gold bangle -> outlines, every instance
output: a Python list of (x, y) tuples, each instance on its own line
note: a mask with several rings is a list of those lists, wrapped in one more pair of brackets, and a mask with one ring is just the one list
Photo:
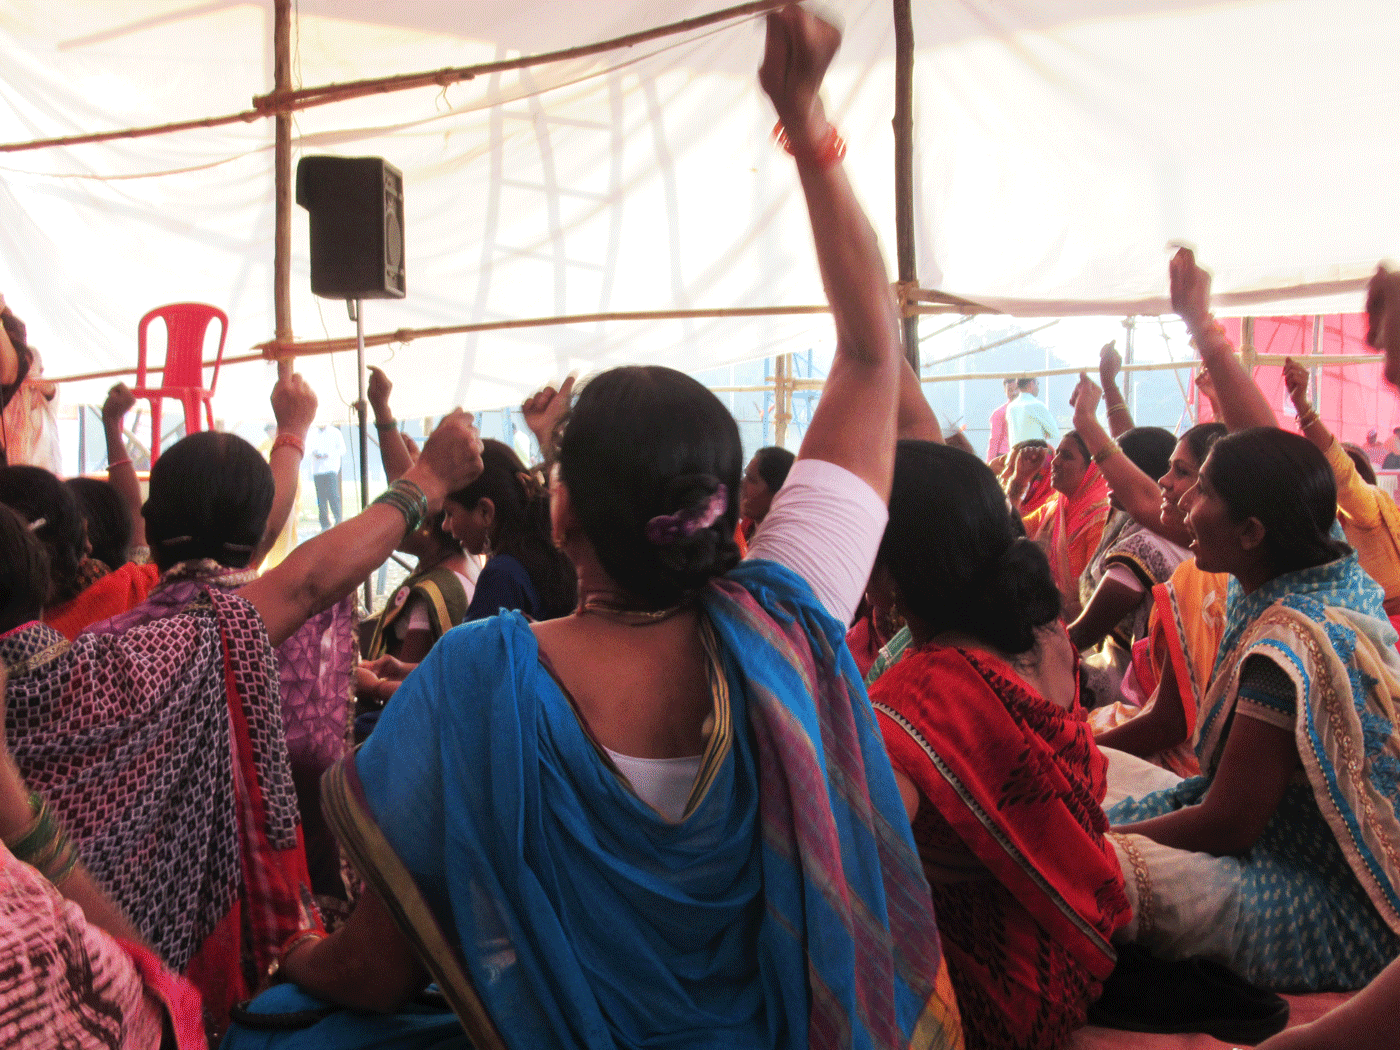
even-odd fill
[(1117, 442), (1110, 439), (1109, 443), (1103, 448), (1093, 454), (1092, 459), (1095, 464), (1102, 464), (1116, 453), (1120, 452), (1121, 450)]
[(1120, 401), (1110, 405), (1108, 409), (1108, 413), (1111, 414), (1116, 411), (1120, 411), (1126, 414), (1131, 415), (1130, 411), (1127, 407), (1125, 403)]
[(1298, 423), (1301, 429), (1306, 429), (1310, 426), (1319, 421), (1320, 417), (1318, 412), (1315, 408), (1310, 410), (1306, 413), (1298, 416)]
[(327, 939), (328, 935), (319, 929), (304, 929), (291, 936), (282, 946), (268, 968), (266, 975), (268, 983), (278, 983), (281, 979), (281, 972), (284, 961), (289, 958), (292, 953), (305, 942), (313, 940), (318, 942)]

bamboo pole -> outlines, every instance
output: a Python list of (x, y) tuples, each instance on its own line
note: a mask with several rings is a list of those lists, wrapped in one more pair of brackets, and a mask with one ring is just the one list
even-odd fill
[[(687, 319), (719, 319), (737, 317), (810, 315), (830, 313), (830, 306), (807, 306), (746, 307), (645, 311), (622, 311), (507, 320), (413, 329), (409, 328), (365, 336), (366, 347), (410, 342), (416, 339), (481, 332), (604, 322)], [(256, 345), (266, 358), (274, 359), (332, 353), (357, 347), (355, 337), (300, 342), (287, 345), (272, 341)]]
[[(133, 366), (58, 377), (43, 376), (46, 381), (56, 383), (71, 383), (128, 376), (137, 374), (137, 367)], [(202, 368), (211, 368), (217, 363), (221, 367), (255, 361), (264, 361), (268, 359), (266, 354), (260, 352), (232, 357), (224, 357), (221, 361), (209, 360), (202, 362)], [(163, 373), (164, 365), (147, 367), (147, 373)]]
[[(913, 81), (914, 43), (911, 0), (893, 0), (893, 15), (895, 38), (895, 96), (893, 122), (894, 144), (894, 189), (899, 283), (902, 287), (917, 289), (917, 276), (913, 188)], [(916, 374), (920, 371), (919, 310), (902, 310), (902, 330), (905, 354)]]
[(794, 378), (793, 359), (791, 353), (778, 355), (775, 360), (774, 377), (775, 409), (774, 414), (775, 436), (775, 444), (781, 447), (786, 447), (787, 430), (792, 418), (792, 394)]
[(432, 86), (443, 87), (489, 74), (577, 59), (634, 46), (663, 37), (685, 33), (722, 22), (758, 15), (785, 5), (791, 0), (754, 0), (718, 11), (596, 43), (540, 54), (461, 67), (348, 82), (288, 91), (279, 90), (253, 99), (253, 109), (221, 116), (113, 131), (4, 144), (0, 144), (0, 153), (137, 138), (252, 121), (355, 98)]
[[(275, 206), (274, 285), (275, 339), (279, 344), (293, 341), (291, 314), (291, 228), (293, 203), (291, 126), (292, 119), (289, 113), (278, 113), (275, 122)], [(274, 0), (274, 86), (278, 93), (291, 90), (291, 0)], [(286, 379), (292, 372), (291, 361), (278, 361), (278, 380)]]

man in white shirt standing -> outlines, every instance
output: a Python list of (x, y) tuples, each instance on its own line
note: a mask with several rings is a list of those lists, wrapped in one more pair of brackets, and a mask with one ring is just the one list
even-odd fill
[(1010, 446), (1014, 448), (1020, 442), (1033, 439), (1043, 439), (1053, 447), (1059, 443), (1060, 429), (1046, 405), (1038, 399), (1038, 380), (1033, 377), (1024, 377), (1017, 380), (1018, 396), (1008, 404), (1006, 411), (1006, 422)]
[(331, 527), (331, 514), (335, 519), (335, 524), (340, 524), (343, 519), (341, 487), (341, 462), (346, 450), (339, 428), (320, 424), (309, 442), (313, 480), (316, 493), (321, 529), (325, 531)]

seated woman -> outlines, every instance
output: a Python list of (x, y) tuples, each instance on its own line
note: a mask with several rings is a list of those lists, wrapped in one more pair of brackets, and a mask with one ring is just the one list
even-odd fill
[[(142, 936), (97, 885), (80, 862), (61, 823), (54, 818), (42, 796), (30, 793), (0, 738), (0, 908), (0, 1020), (0, 1043), (6, 1046), (59, 1045), (77, 1050), (155, 1050), (163, 1046), (162, 1031), (168, 1023), (180, 1050), (205, 1047), (198, 992), (167, 971)], [(45, 550), (14, 511), (0, 505), (0, 562), (12, 571), (0, 574), (0, 621), (36, 618), (46, 597), (48, 575)], [(0, 712), (4, 711), (7, 668), (0, 662)]]
[[(455, 413), (390, 498), (392, 506), (379, 505), (302, 547), (275, 569), (235, 591), (203, 585), (195, 601), (118, 633), (86, 632), (70, 643), (21, 608), (0, 624), (0, 658), (11, 670), (7, 724), (10, 747), (29, 784), (43, 793), (69, 828), (85, 862), (170, 965), (188, 976), (203, 994), (212, 1031), (223, 1027), (229, 1005), (246, 996), (287, 937), (311, 921), (304, 904), (310, 894), (273, 652), (313, 616), (334, 605), (389, 554), (409, 510), (419, 519), (480, 469), (475, 436)], [(256, 543), (260, 528), (251, 523), (273, 499), (271, 479), (239, 489), (245, 506), (221, 527), (220, 540), (245, 549)], [(190, 437), (219, 443), (195, 474), (233, 479), (241, 446), (264, 473), (268, 470), (250, 446), (211, 432)], [(181, 513), (198, 516), (202, 507), (167, 508), (173, 516), (154, 515), (152, 537), (167, 556), (200, 555), (192, 533), (167, 532)], [(180, 473), (182, 455), (173, 446), (157, 467)]]
[(90, 584), (106, 575), (107, 567), (91, 560), (84, 522), (73, 495), (60, 479), (44, 469), (26, 465), (0, 467), (0, 503), (8, 506), (33, 525), (34, 534), (43, 543), (50, 575), (46, 609), (60, 609), (68, 605)]
[(1330, 535), (1336, 521), (1335, 484), (1325, 457), (1305, 438), (1273, 428), (1255, 428), (1218, 440), (1202, 466), (1186, 517), (1199, 567), (1232, 575), (1226, 627), (1196, 729), (1195, 748), (1203, 775), (1119, 804), (1108, 810), (1135, 917), (1124, 934), (1166, 958), (1207, 954), (1259, 985), (1293, 991), (1360, 988), (1400, 952), (1400, 757), (1393, 719), (1400, 669), (1378, 585), (1361, 570), (1354, 551)]
[(901, 441), (897, 451), (889, 519), (876, 564), (876, 577), (886, 576), (908, 621), (913, 644), (869, 690), (912, 825), (962, 1016), (967, 1046), (981, 1048), (1055, 1048), (1067, 1046), (1115, 963), (1109, 938), (1130, 918), (1118, 864), (1104, 837), (1108, 827), (1102, 811), (1106, 769), (1078, 704), (1074, 652), (1058, 620), (1061, 600), (1042, 550), (1020, 534), (993, 473), (974, 456), (930, 443)]
[[(1071, 641), (1084, 657), (1083, 671), (1089, 694), (1085, 699), (1086, 706), (1097, 707), (1117, 700), (1122, 679), (1131, 664), (1134, 645), (1148, 636), (1148, 623), (1152, 606), (1151, 588), (1167, 582), (1179, 564), (1190, 556), (1186, 549), (1139, 525), (1113, 497), (1110, 486), (1110, 504), (1113, 510), (1101, 541), (1080, 579), (1081, 614), (1068, 626)], [(1117, 446), (1125, 458), (1150, 478), (1166, 475), (1176, 441), (1169, 431), (1153, 427), (1135, 427), (1122, 432)], [(1076, 400), (1077, 431), (1082, 415), (1092, 415), (1098, 388), (1084, 376)]]
[(110, 483), (91, 477), (72, 477), (65, 482), (76, 501), (85, 526), (91, 557), (110, 569), (121, 567), (130, 561), (133, 533), (133, 524), (129, 508), (121, 495)]
[[(300, 380), (278, 384), (272, 398), (278, 429), (270, 466), (249, 443), (231, 434), (202, 431), (177, 441), (159, 458), (150, 475), (150, 497), (142, 508), (143, 535), (150, 541), (161, 580), (144, 601), (128, 611), (91, 625), (84, 633), (115, 634), (178, 613), (212, 586), (231, 592), (257, 577), (256, 561), (279, 531), (268, 522), (287, 513), (277, 504), (294, 492), (302, 446), (317, 409), (316, 395)], [(334, 909), (345, 896), (339, 852), (320, 812), (319, 777), (344, 753), (349, 681), (355, 661), (356, 604), (351, 593), (311, 617), (276, 650), (283, 733), (296, 792), (311, 883), (323, 906)]]
[(757, 451), (745, 468), (741, 483), (739, 535), (742, 539), (741, 548), (745, 550), (755, 531), (770, 509), (772, 501), (784, 482), (795, 460), (794, 453), (777, 446), (765, 446)]
[[(1191, 556), (1179, 564), (1167, 581), (1153, 585), (1145, 639), (1135, 644), (1130, 669), (1120, 684), (1120, 699), (1088, 715), (1100, 746), (1145, 758), (1181, 776), (1193, 776), (1201, 772), (1191, 745), (1199, 707), (1208, 684), (1224, 626), (1224, 607), (1229, 575), (1202, 571)], [(1158, 493), (1155, 534), (1165, 543), (1191, 543), (1181, 500), (1192, 487), (1210, 447), (1227, 431), (1222, 423), (1204, 423), (1188, 429), (1174, 447), (1167, 470), (1154, 485)], [(1110, 455), (1102, 465), (1114, 493), (1143, 491), (1150, 479), (1123, 455)], [(1084, 432), (1091, 447), (1109, 447), (1108, 437), (1088, 426)], [(1141, 523), (1148, 515), (1139, 509), (1133, 519)]]
[(487, 557), (477, 577), (474, 592), (463, 618), (467, 622), (495, 615), (502, 610), (518, 611), (535, 620), (546, 620), (565, 615), (575, 607), (577, 584), (573, 566), (551, 540), (548, 494), (535, 476), (526, 469), (510, 446), (490, 438), (483, 441), (483, 472), (472, 484), (446, 497), (443, 527), (470, 555)]
[(1014, 508), (1022, 515), (1027, 535), (1041, 544), (1046, 552), (1063, 601), (1063, 616), (1072, 622), (1081, 612), (1079, 579), (1100, 542), (1110, 513), (1107, 485), (1080, 435), (1070, 430), (1060, 441), (1051, 461), (1051, 482), (1055, 492), (1051, 499), (1032, 512), (1025, 512), (1023, 502), (1031, 480), (1043, 465), (1044, 451), (1029, 448), (1021, 453), (1007, 494)]
[[(370, 740), (327, 775), (327, 811), (370, 889), (346, 924), (326, 940), (309, 939), (282, 956), (280, 972), (301, 987), (277, 987), (252, 1004), (255, 1012), (309, 1009), (325, 999), (359, 1009), (401, 1007), (433, 979), (458, 1015), (437, 1020), (436, 1038), (467, 1035), (475, 1046), (687, 1045), (804, 1047), (824, 1039), (901, 1045), (956, 1046), (961, 1040), (928, 895), (892, 775), (842, 635), (868, 574), (884, 523), (902, 358), (894, 303), (874, 236), (844, 178), (816, 92), (840, 34), (796, 5), (770, 16), (762, 80), (777, 106), (798, 163), (839, 338), (831, 374), (794, 468), (742, 564), (733, 540), (743, 451), (735, 419), (712, 393), (684, 374), (660, 367), (615, 368), (592, 380), (580, 395), (560, 442), (551, 502), (554, 533), (577, 567), (581, 603), (575, 615), (532, 625), (513, 612), (466, 624), (444, 637), (401, 687)], [(412, 1018), (371, 1019), (352, 1012), (279, 1037), (238, 1027), (226, 1046), (373, 1046)]]

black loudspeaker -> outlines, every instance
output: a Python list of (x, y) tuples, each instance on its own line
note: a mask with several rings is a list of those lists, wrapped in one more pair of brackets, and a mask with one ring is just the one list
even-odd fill
[(404, 244), (403, 183), (401, 172), (380, 157), (351, 158), (328, 156), (306, 156), (299, 161), (296, 182), (296, 201), (310, 212), (311, 289), (315, 295), (335, 299), (403, 298), (406, 294)]

